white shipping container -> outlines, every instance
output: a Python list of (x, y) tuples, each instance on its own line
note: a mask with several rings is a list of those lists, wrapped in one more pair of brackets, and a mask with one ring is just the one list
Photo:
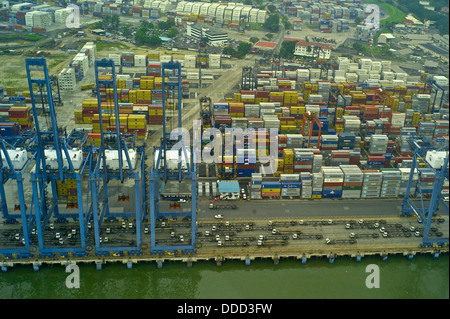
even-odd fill
[(134, 59), (134, 63), (136, 67), (143, 66), (145, 67), (147, 65), (146, 62), (146, 55), (135, 55)]

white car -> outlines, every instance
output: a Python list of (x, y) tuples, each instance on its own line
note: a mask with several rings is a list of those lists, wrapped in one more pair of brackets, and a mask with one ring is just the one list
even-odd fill
[(443, 200), (445, 202), (449, 202), (449, 197), (444, 197)]
[(222, 219), (225, 217), (223, 215), (219, 214), (214, 216), (216, 217), (214, 218), (218, 219)]

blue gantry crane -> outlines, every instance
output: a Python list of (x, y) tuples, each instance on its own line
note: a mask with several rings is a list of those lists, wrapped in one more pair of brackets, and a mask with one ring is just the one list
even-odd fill
[[(191, 147), (182, 143), (182, 109), (181, 64), (171, 61), (162, 64), (162, 77), (163, 131), (160, 146), (154, 149), (153, 163), (150, 173), (150, 219), (151, 247), (152, 253), (157, 254), (165, 251), (174, 252), (191, 253), (195, 251), (196, 239), (197, 185), (196, 156)], [(156, 236), (156, 222), (179, 218), (190, 222), (190, 240), (186, 238), (175, 243), (167, 244), (158, 243)], [(178, 109), (178, 133), (172, 134), (167, 129), (166, 107), (169, 103), (168, 98), (173, 100), (172, 104)], [(167, 200), (160, 200), (161, 197), (177, 200), (191, 199), (191, 210), (185, 211), (180, 208), (165, 210), (168, 205), (164, 205)]]
[[(126, 251), (129, 255), (134, 254), (139, 254), (141, 250), (143, 229), (142, 225), (147, 209), (145, 170), (145, 145), (137, 147), (135, 135), (130, 136), (120, 132), (118, 97), (117, 94), (116, 77), (114, 61), (104, 59), (95, 63), (95, 74), (100, 126), (101, 142), (99, 147), (93, 147), (96, 157), (96, 163), (92, 165), (89, 179), (92, 196), (92, 217), (94, 225), (95, 250), (98, 255), (103, 255), (111, 253), (121, 255)], [(115, 212), (111, 204), (110, 185), (107, 185), (113, 180), (123, 183), (128, 180), (135, 184), (133, 191), (135, 202), (131, 212)], [(118, 219), (135, 221), (135, 237), (126, 239), (120, 242), (116, 240), (106, 242), (104, 236), (106, 227), (104, 221), (114, 221)], [(114, 99), (115, 132), (105, 132), (103, 125), (103, 113), (101, 103), (100, 88), (113, 88)], [(100, 75), (110, 75), (105, 77)]]
[(340, 89), (336, 87), (332, 87), (330, 90), (328, 99), (328, 103), (327, 108), (330, 109), (330, 106), (331, 97), (333, 97), (333, 103), (331, 103), (332, 106), (334, 103), (334, 113), (333, 124), (335, 127), (336, 122), (338, 102), (339, 102), (339, 97), (341, 97), (343, 102), (343, 114), (345, 114), (347, 103), (345, 96), (341, 93)]
[[(0, 250), (0, 254), (11, 257), (14, 254), (19, 257), (29, 256), (31, 242), (30, 231), (34, 225), (35, 221), (31, 214), (27, 202), (28, 198), (25, 197), (24, 186), (24, 182), (26, 179), (26, 173), (35, 159), (36, 153), (36, 147), (34, 147), (35, 140), (35, 134), (30, 131), (25, 131), (18, 135), (14, 136), (10, 136), (0, 137), (0, 209), (6, 224), (15, 224), (20, 222), (22, 227), (22, 233), (17, 233), (19, 238), (15, 238), (14, 245), (10, 246), (9, 245), (3, 246)], [(14, 194), (18, 201), (13, 203), (13, 209), (14, 213), (10, 212), (12, 205), (8, 205), (8, 201), (12, 198), (7, 198), (5, 189), (9, 189), (9, 194)]]
[[(410, 216), (414, 213), (418, 218), (419, 222), (423, 223), (424, 227), (423, 241), (422, 245), (432, 247), (435, 245), (441, 246), (449, 243), (449, 238), (441, 238), (436, 236), (431, 232), (432, 220), (440, 205), (448, 212), (448, 207), (441, 197), (442, 188), (445, 180), (449, 178), (449, 172), (448, 168), (449, 162), (449, 156), (448, 145), (438, 148), (434, 145), (437, 139), (428, 139), (424, 137), (416, 136), (411, 136), (409, 142), (411, 147), (414, 151), (412, 165), (407, 187), (404, 197), (402, 208), (402, 216)], [(422, 189), (419, 175), (419, 181), (417, 185), (418, 197), (421, 204), (417, 204), (410, 198), (412, 186), (413, 176), (419, 166), (419, 162), (425, 163), (430, 173), (434, 174), (434, 180), (433, 187), (429, 201), (423, 199), (430, 195), (430, 191)], [(432, 158), (433, 155), (439, 155), (441, 159), (437, 160)]]
[[(36, 142), (37, 147), (35, 159), (35, 167), (31, 169), (32, 200), (30, 211), (30, 218), (35, 218), (36, 231), (38, 239), (38, 247), (34, 246), (30, 247), (31, 252), (36, 253), (38, 248), (40, 256), (52, 256), (57, 253), (61, 255), (85, 255), (86, 242), (87, 204), (83, 206), (82, 182), (86, 175), (86, 165), (92, 161), (90, 152), (84, 157), (82, 150), (74, 147), (69, 143), (58, 125), (56, 118), (56, 113), (53, 101), (51, 84), (45, 58), (27, 58), (26, 63), (26, 68), (31, 100), (33, 116), (35, 120)], [(78, 202), (73, 208), (78, 208), (78, 212), (60, 212), (57, 182), (66, 183), (70, 178), (76, 181)], [(45, 90), (47, 98), (48, 112), (51, 121), (48, 125), (48, 131), (41, 130), (34, 91), (35, 86)], [(70, 217), (77, 224), (65, 232), (54, 234), (52, 217), (56, 223), (67, 223)]]
[(430, 74), (425, 80), (423, 91), (423, 94), (428, 87), (432, 93), (434, 90), (434, 95), (433, 102), (431, 108), (431, 113), (435, 113), (434, 112), (436, 108), (436, 102), (438, 95), (439, 92), (441, 92), (441, 97), (437, 108), (441, 108), (443, 104), (445, 93), (445, 89), (438, 84), (432, 77)]

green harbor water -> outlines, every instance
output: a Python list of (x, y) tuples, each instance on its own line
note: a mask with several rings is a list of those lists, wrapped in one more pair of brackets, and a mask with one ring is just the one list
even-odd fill
[[(184, 263), (166, 262), (160, 270), (155, 263), (142, 263), (134, 264), (132, 269), (127, 269), (125, 264), (104, 264), (102, 270), (97, 270), (94, 264), (79, 265), (80, 288), (66, 288), (66, 279), (68, 274), (63, 266), (54, 266), (44, 265), (36, 273), (31, 266), (16, 266), (0, 274), (0, 299), (78, 299), (230, 299), (333, 299), (337, 298), (352, 299), (378, 299), (382, 298), (397, 299), (434, 299), (449, 298), (449, 255), (445, 254), (435, 259), (430, 255), (417, 255), (411, 260), (402, 256), (390, 256), (385, 262), (378, 256), (364, 257), (360, 263), (351, 258), (338, 257), (332, 265), (327, 259), (311, 258), (305, 264), (293, 259), (281, 259), (278, 265), (274, 265), (273, 260), (257, 260), (248, 265), (243, 262), (233, 261), (226, 261), (219, 267), (213, 262), (195, 262), (190, 269)], [(379, 288), (366, 288), (366, 279), (371, 273), (365, 270), (370, 263), (379, 266)]]

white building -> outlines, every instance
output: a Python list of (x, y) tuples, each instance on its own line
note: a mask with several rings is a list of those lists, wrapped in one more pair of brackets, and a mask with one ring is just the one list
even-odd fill
[(187, 31), (187, 35), (197, 39), (206, 38), (208, 39), (210, 45), (222, 45), (228, 42), (228, 33), (225, 31), (210, 27), (209, 25), (203, 24), (188, 24), (186, 29)]
[(330, 59), (331, 55), (332, 48), (330, 45), (319, 43), (312, 43), (304, 41), (299, 41), (295, 46), (295, 48), (294, 55), (311, 57), (313, 56), (314, 48), (317, 47), (321, 47), (321, 50), (319, 52), (319, 58), (326, 59)]
[(378, 39), (378, 44), (386, 44), (390, 42), (391, 40), (395, 39), (395, 36), (389, 33), (381, 33)]

